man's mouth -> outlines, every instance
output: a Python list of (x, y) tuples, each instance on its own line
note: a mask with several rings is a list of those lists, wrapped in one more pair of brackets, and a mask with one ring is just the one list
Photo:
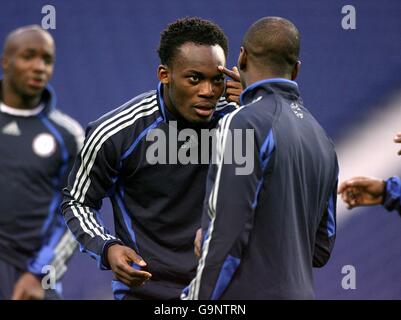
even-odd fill
[(200, 116), (203, 117), (207, 117), (211, 116), (215, 109), (215, 105), (214, 105), (210, 103), (202, 103), (194, 105), (195, 112)]
[(27, 83), (28, 86), (36, 89), (40, 89), (44, 87), (45, 85), (45, 81), (43, 79), (39, 78), (30, 78)]

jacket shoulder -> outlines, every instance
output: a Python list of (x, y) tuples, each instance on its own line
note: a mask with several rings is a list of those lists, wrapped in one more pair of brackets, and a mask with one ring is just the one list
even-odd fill
[(120, 106), (110, 111), (91, 123), (89, 123), (89, 127), (93, 128), (101, 125), (106, 122), (109, 123), (117, 120), (118, 119), (123, 119), (127, 118), (131, 116), (140, 115), (149, 115), (153, 113), (147, 111), (151, 110), (158, 106), (157, 93), (155, 89), (137, 96), (131, 99)]
[(68, 115), (57, 109), (52, 109), (48, 115), (49, 119), (59, 128), (61, 128), (61, 132), (65, 138), (69, 140), (74, 139), (76, 143), (78, 151), (83, 144), (84, 136), (84, 131), (81, 125), (75, 119)]

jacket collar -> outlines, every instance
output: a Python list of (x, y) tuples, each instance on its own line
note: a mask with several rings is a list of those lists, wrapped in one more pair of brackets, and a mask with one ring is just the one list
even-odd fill
[(274, 91), (279, 90), (288, 93), (292, 93), (299, 97), (298, 84), (294, 81), (288, 79), (282, 78), (271, 78), (267, 79), (264, 79), (256, 82), (249, 86), (242, 92), (240, 96), (240, 100), (241, 106), (249, 103), (253, 101), (258, 90), (263, 88), (269, 91)]

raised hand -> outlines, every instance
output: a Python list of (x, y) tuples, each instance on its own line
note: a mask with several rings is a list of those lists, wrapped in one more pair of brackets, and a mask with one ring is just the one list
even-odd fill
[(225, 96), (227, 101), (230, 102), (235, 102), (240, 105), (240, 94), (242, 93), (243, 89), (240, 80), (240, 75), (238, 69), (234, 66), (231, 71), (223, 66), (218, 66), (219, 70), (233, 80), (227, 80), (226, 83), (226, 91)]
[(374, 178), (366, 177), (355, 177), (341, 183), (338, 189), (338, 194), (340, 194), (343, 201), (347, 204), (349, 209), (359, 206), (363, 206), (376, 205), (381, 204), (383, 200), (383, 195), (385, 188), (385, 183), (383, 180)]

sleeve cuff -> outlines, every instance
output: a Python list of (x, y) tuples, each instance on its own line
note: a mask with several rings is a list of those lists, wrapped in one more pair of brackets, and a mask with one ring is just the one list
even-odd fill
[(108, 262), (107, 255), (107, 251), (110, 246), (116, 244), (124, 245), (124, 244), (121, 240), (115, 239), (111, 239), (113, 240), (109, 240), (104, 243), (101, 255), (100, 264), (100, 266), (99, 266), (101, 270), (110, 270), (110, 266)]
[(395, 176), (391, 177), (385, 181), (385, 189), (383, 197), (383, 206), (389, 211), (395, 210), (398, 204), (399, 205), (400, 204), (401, 190), (401, 182), (400, 178), (399, 178)]

